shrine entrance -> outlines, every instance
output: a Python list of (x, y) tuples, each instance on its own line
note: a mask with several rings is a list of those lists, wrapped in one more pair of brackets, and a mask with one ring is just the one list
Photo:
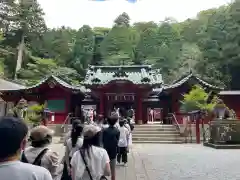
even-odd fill
[(143, 108), (143, 100), (148, 97), (153, 88), (162, 84), (162, 79), (159, 73), (152, 70), (151, 66), (147, 65), (140, 65), (126, 66), (120, 65), (122, 66), (89, 66), (85, 79), (83, 83), (87, 88), (91, 89), (91, 95), (99, 99), (98, 113), (106, 117), (110, 115), (111, 111), (115, 108), (115, 109), (120, 108), (122, 112), (123, 116), (126, 116), (126, 111), (131, 108), (134, 112), (134, 117), (137, 124), (147, 123), (147, 117), (145, 112), (147, 109)]
[(136, 106), (134, 102), (134, 94), (127, 94), (121, 93), (123, 94), (116, 94), (112, 93), (110, 94), (106, 94), (107, 99), (106, 103), (107, 113), (108, 115), (112, 114), (110, 113), (118, 109), (121, 116), (126, 117), (128, 116), (128, 111), (131, 109), (133, 109), (134, 112)]

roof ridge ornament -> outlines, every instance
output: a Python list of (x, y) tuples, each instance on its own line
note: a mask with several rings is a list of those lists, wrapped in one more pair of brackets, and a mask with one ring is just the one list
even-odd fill
[(141, 80), (141, 82), (150, 82), (151, 80), (147, 77), (143, 77)]
[(96, 71), (94, 78), (93, 77), (92, 82), (96, 83), (100, 83), (101, 81), (99, 78), (101, 74), (101, 70), (99, 67)]
[(150, 82), (150, 80), (148, 76), (147, 72), (145, 68), (141, 68), (141, 73), (142, 77), (141, 82)]
[(128, 76), (125, 71), (124, 71), (122, 67), (119, 67), (117, 71), (114, 73), (113, 77), (128, 77)]

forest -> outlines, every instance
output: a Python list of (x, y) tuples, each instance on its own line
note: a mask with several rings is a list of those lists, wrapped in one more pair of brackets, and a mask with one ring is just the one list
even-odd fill
[(83, 79), (87, 68), (89, 64), (96, 65), (117, 65), (150, 64), (155, 68), (159, 68), (165, 83), (169, 84), (191, 71), (196, 75), (206, 81), (215, 85), (223, 86), (228, 89), (240, 89), (239, 77), (240, 57), (240, 0), (235, 0), (230, 4), (214, 9), (209, 9), (198, 13), (195, 18), (189, 19), (183, 22), (177, 22), (174, 18), (166, 17), (164, 21), (158, 22), (136, 22), (131, 25), (129, 15), (124, 12), (117, 17), (112, 28), (102, 27), (91, 27), (87, 24), (78, 29), (72, 29), (68, 27), (64, 27), (52, 29), (48, 28), (44, 20), (44, 13), (37, 1), (35, 0), (17, 3), (13, 0), (0, 1), (0, 73), (2, 78), (8, 79), (22, 84), (29, 85), (36, 83), (47, 75), (53, 74), (72, 84), (79, 84)]

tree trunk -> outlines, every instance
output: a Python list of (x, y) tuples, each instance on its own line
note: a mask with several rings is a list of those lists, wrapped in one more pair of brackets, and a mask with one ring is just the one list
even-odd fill
[(14, 78), (17, 79), (17, 72), (21, 69), (23, 57), (24, 45), (25, 44), (24, 41), (24, 35), (22, 35), (20, 45), (19, 43), (18, 52), (18, 56), (17, 60), (16, 65), (15, 75)]

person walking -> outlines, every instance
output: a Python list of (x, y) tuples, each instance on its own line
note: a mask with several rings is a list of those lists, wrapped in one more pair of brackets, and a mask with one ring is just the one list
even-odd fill
[(101, 148), (100, 145), (100, 133), (101, 129), (97, 126), (93, 125), (85, 125), (84, 127), (83, 134), (84, 136), (83, 145), (79, 150), (74, 153), (72, 157), (71, 162), (72, 179), (75, 180), (107, 180), (105, 176), (110, 176), (111, 172), (110, 170), (109, 157), (105, 149)]
[(115, 125), (118, 120), (118, 116), (116, 115), (109, 117), (108, 120), (109, 127), (105, 129), (104, 129), (102, 137), (103, 146), (106, 150), (108, 154), (110, 159), (111, 175), (111, 180), (115, 180), (115, 176), (116, 160), (117, 153), (118, 147), (118, 143), (120, 135), (119, 129), (115, 127)]
[(120, 137), (118, 143), (118, 148), (117, 161), (120, 165), (121, 162), (123, 162), (125, 166), (127, 162), (128, 145), (129, 137), (130, 132), (129, 131), (125, 125), (125, 120), (120, 120), (122, 121), (119, 121), (120, 128), (119, 129), (120, 133)]
[(131, 118), (128, 117), (127, 119), (128, 129), (130, 129), (130, 131), (128, 132), (130, 132), (128, 140), (128, 150), (129, 152), (129, 147), (131, 147), (132, 143), (132, 133), (134, 129), (134, 125)]
[(45, 126), (41, 125), (42, 126), (37, 126), (32, 129), (30, 133), (30, 139), (29, 137), (30, 143), (30, 147), (27, 148), (23, 151), (21, 161), (23, 162), (32, 164), (44, 167), (45, 168), (51, 173), (53, 180), (57, 180), (61, 178), (63, 169), (63, 165), (59, 163), (59, 156), (57, 152), (51, 150), (50, 146), (54, 132)]
[(102, 125), (102, 128), (105, 129), (109, 127), (108, 120), (105, 118)]
[[(71, 139), (71, 136), (72, 130), (68, 132), (64, 138), (64, 139), (63, 143), (64, 141), (64, 146), (68, 145), (67, 144), (67, 141), (70, 137)], [(74, 127), (77, 126), (80, 124), (81, 125), (82, 124), (81, 120), (75, 119), (74, 121), (73, 119), (72, 125), (72, 129), (76, 128)]]
[(76, 124), (78, 125), (75, 125), (71, 132), (71, 137), (67, 140), (65, 150), (64, 162), (66, 163), (65, 169), (62, 177), (61, 180), (71, 180), (71, 172), (70, 165), (71, 159), (73, 155), (77, 150), (81, 148), (83, 143), (83, 139), (82, 135), (83, 127), (81, 124)]
[(0, 153), (0, 179), (7, 180), (52, 180), (52, 176), (48, 170), (42, 167), (33, 165), (28, 163), (24, 163), (19, 161), (21, 157), (21, 152), (25, 149), (27, 141), (28, 129), (27, 125), (19, 118), (11, 117), (0, 117), (0, 140), (1, 144)]

